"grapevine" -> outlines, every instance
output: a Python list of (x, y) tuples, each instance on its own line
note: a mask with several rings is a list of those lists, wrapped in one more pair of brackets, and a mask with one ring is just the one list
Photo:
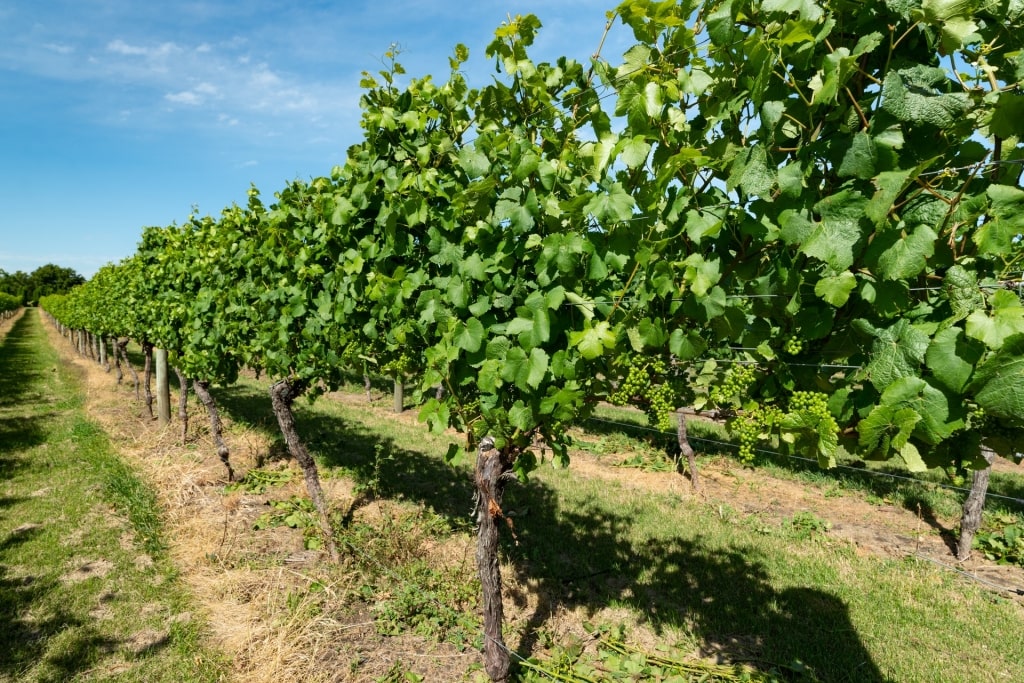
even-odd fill
[(721, 407), (738, 407), (743, 400), (750, 394), (750, 389), (756, 379), (757, 372), (753, 364), (737, 364), (730, 367), (726, 372), (722, 381), (711, 388), (709, 397), (712, 403)]
[(678, 405), (678, 392), (674, 387), (667, 363), (662, 358), (631, 354), (627, 357), (628, 369), (625, 376), (608, 396), (608, 401), (614, 405), (622, 406), (633, 404), (640, 406), (646, 413), (650, 425), (664, 431), (672, 428), (672, 417)]

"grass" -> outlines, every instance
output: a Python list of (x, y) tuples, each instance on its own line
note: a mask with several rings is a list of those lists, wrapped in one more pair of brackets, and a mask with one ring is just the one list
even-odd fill
[[(507, 615), (506, 633), (518, 656), (553, 665), (590, 622), (614, 623), (651, 652), (661, 646), (746, 663), (787, 680), (858, 681), (987, 681), (1024, 679), (1024, 619), (1021, 606), (924, 561), (861, 555), (851, 544), (831, 538), (828, 523), (812, 514), (800, 512), (780, 521), (738, 513), (727, 505), (646, 490), (543, 466), (527, 485), (510, 487), (504, 507), (514, 515), (515, 536), (504, 534), (506, 593), (514, 607)], [(423, 425), (392, 416), (388, 397), (368, 407), (354, 387), (350, 399), (298, 405), (298, 423), (327, 477), (346, 477), (374, 500), (387, 501), (389, 513), (369, 523), (341, 527), (342, 544), (350, 544), (362, 575), (362, 595), (348, 595), (374, 605), (381, 632), (414, 632), (441, 641), (464, 627), (439, 605), (469, 613), (478, 608), (470, 597), (458, 598), (452, 587), (472, 578), (471, 560), (443, 565), (426, 548), (459, 539), (468, 542), (471, 486), (467, 467), (451, 468), (440, 460), (452, 437), (427, 434)], [(250, 380), (221, 391), (218, 398), (236, 419), (272, 428), (263, 385)], [(623, 434), (606, 429), (579, 434), (581, 445), (600, 443), (609, 455), (637, 451)], [(877, 480), (844, 474), (839, 486), (878, 492)], [(584, 667), (609, 666), (599, 647), (574, 654)], [(814, 485), (815, 475), (792, 468), (788, 475)], [(412, 599), (416, 586), (428, 587), (434, 598)], [(520, 668), (521, 680), (538, 680), (534, 668)], [(656, 452), (656, 444), (639, 445)]]
[[(506, 638), (518, 657), (532, 661), (517, 668), (516, 681), (601, 679), (676, 676), (681, 662), (712, 680), (736, 680), (740, 674), (707, 664), (716, 659), (753, 666), (768, 679), (839, 681), (995, 681), (1024, 679), (1024, 616), (1020, 605), (923, 560), (869, 555), (833, 536), (828, 521), (799, 509), (781, 518), (739, 511), (738, 504), (646, 489), (634, 482), (542, 467), (526, 486), (512, 485), (504, 501), (516, 534), (503, 533), (503, 570), (506, 593)], [(367, 404), (360, 384), (344, 397), (297, 403), (297, 420), (333, 495), (342, 566), (303, 568), (300, 579), (282, 553), (261, 556), (222, 553), (215, 561), (239, 575), (239, 591), (258, 596), (270, 624), (287, 624), (300, 638), (268, 636), (268, 640), (314, 642), (335, 657), (301, 680), (480, 681), (477, 588), (473, 561), (472, 488), (467, 464), (451, 467), (441, 460), (453, 436), (428, 434), (423, 424), (392, 414), (389, 395)], [(784, 478), (828, 492), (825, 497), (859, 496), (915, 509), (915, 501), (938, 516), (957, 513), (958, 494), (845, 468), (839, 477), (793, 460), (764, 458), (745, 474)], [(271, 446), (258, 456), (251, 478), (224, 495), (256, 494), (269, 501), (288, 501), (298, 481), (279, 470), (282, 451), (264, 383), (248, 379), (214, 392), (238, 431), (265, 431)], [(646, 431), (642, 415), (599, 414), (611, 421), (636, 418), (635, 430), (597, 422), (576, 434), (579, 445), (616, 464), (633, 462), (652, 471), (676, 467), (667, 450), (673, 439)], [(256, 586), (256, 570), (290, 579), (276, 597)], [(745, 467), (721, 451), (698, 458), (701, 466)], [(691, 436), (725, 441), (715, 424), (691, 423)], [(355, 634), (367, 620), (379, 641)], [(280, 538), (280, 527), (255, 532), (255, 537)], [(1002, 490), (1013, 492), (1020, 482), (1007, 475)]]
[(203, 644), (205, 627), (162, 549), (160, 516), (153, 493), (112, 450), (106, 434), (85, 417), (79, 379), (61, 364), (46, 340), (37, 311), (29, 311), (0, 342), (0, 522), (0, 681), (220, 681), (228, 670), (219, 653)]
[[(803, 482), (834, 495), (851, 494), (881, 505), (894, 505), (920, 513), (923, 517), (958, 519), (970, 480), (954, 482), (942, 471), (934, 470), (913, 474), (896, 462), (867, 462), (856, 459), (840, 462), (836, 468), (824, 471), (815, 461), (787, 456), (776, 452), (769, 446), (758, 451), (754, 462), (744, 465), (761, 470), (771, 476)], [(578, 438), (581, 446), (599, 455), (604, 451), (632, 453), (631, 459), (621, 464), (656, 471), (667, 471), (679, 467), (673, 459), (677, 450), (675, 435), (650, 430), (644, 413), (633, 409), (600, 406), (593, 420), (586, 422)], [(1024, 478), (1014, 473), (994, 471), (991, 476), (986, 511), (987, 517), (1024, 521)], [(726, 458), (740, 466), (725, 427), (707, 420), (690, 418), (687, 425), (691, 443), (701, 456), (697, 463)]]

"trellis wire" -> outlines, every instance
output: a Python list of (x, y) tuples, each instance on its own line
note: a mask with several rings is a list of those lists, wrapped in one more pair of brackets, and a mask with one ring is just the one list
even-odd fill
[[(834, 469), (842, 469), (854, 472), (893, 479), (902, 480), (925, 486), (932, 486), (965, 493), (969, 493), (970, 489), (940, 482), (930, 482), (913, 477), (838, 464)], [(588, 421), (600, 422), (642, 431), (646, 431), (668, 437), (675, 437), (676, 433), (661, 430), (647, 426), (595, 417), (589, 417)], [(764, 448), (753, 448), (755, 452), (772, 456), (797, 460), (817, 465), (817, 460), (796, 455), (790, 455)], [(734, 449), (739, 447), (735, 444), (730, 442), (687, 435), (689, 440)], [(992, 498), (1009, 501), (1024, 507), (1024, 499), (988, 492), (985, 499)]]

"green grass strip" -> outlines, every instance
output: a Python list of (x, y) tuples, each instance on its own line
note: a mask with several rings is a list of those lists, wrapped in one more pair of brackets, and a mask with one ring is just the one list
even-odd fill
[(29, 311), (0, 342), (0, 682), (29, 681), (222, 681), (228, 671), (222, 655), (204, 645), (205, 627), (163, 551), (159, 510), (153, 492), (113, 450), (105, 433), (85, 416), (78, 373), (63, 365), (48, 343), (38, 311)]

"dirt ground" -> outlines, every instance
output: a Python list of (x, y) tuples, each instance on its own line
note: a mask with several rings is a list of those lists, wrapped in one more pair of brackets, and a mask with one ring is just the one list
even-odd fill
[[(338, 575), (325, 573), (313, 552), (304, 550), (297, 531), (285, 528), (252, 533), (252, 523), (265, 509), (266, 496), (241, 493), (224, 494), (225, 473), (198, 409), (188, 445), (182, 447), (178, 425), (162, 429), (143, 415), (145, 406), (132, 400), (134, 392), (127, 377), (121, 386), (94, 362), (80, 358), (49, 325), (50, 339), (66, 361), (82, 369), (89, 413), (104, 427), (124, 456), (139, 467), (154, 486), (166, 511), (166, 534), (172, 556), (210, 623), (211, 637), (234, 661), (238, 680), (256, 683), (287, 680), (320, 681), (372, 681), (388, 673), (398, 660), (431, 680), (484, 680), (480, 673), (466, 675), (480, 655), (413, 636), (384, 637), (375, 633), (373, 616), (357, 604), (340, 611), (323, 612), (300, 596), (315, 582), (329, 595), (350, 589)], [(859, 553), (895, 557), (915, 555), (991, 582), (1015, 588), (1024, 586), (1024, 570), (992, 564), (978, 557), (956, 564), (949, 545), (954, 537), (956, 520), (936, 520), (896, 506), (872, 504), (854, 495), (829, 496), (815, 487), (769, 476), (764, 471), (745, 469), (724, 458), (701, 467), (702, 490), (696, 494), (684, 476), (611, 466), (609, 458), (576, 451), (571, 466), (580, 476), (611, 480), (644, 490), (698, 498), (706, 504), (779, 519), (803, 510), (831, 523), (830, 535), (850, 541)], [(265, 436), (229, 422), (227, 433), (236, 472), (246, 472), (269, 451)], [(350, 484), (338, 479), (324, 480), (326, 498), (336, 503), (355, 499)], [(473, 557), (467, 540), (466, 547), (448, 549), (453, 556)], [(362, 515), (387, 514), (372, 504), (358, 510)], [(337, 394), (334, 400), (361, 401), (359, 396)], [(394, 419), (417, 421), (414, 410)], [(301, 493), (301, 478), (289, 485)], [(999, 469), (1016, 469), (1014, 464), (1003, 462)], [(525, 606), (508, 605), (512, 615)]]

